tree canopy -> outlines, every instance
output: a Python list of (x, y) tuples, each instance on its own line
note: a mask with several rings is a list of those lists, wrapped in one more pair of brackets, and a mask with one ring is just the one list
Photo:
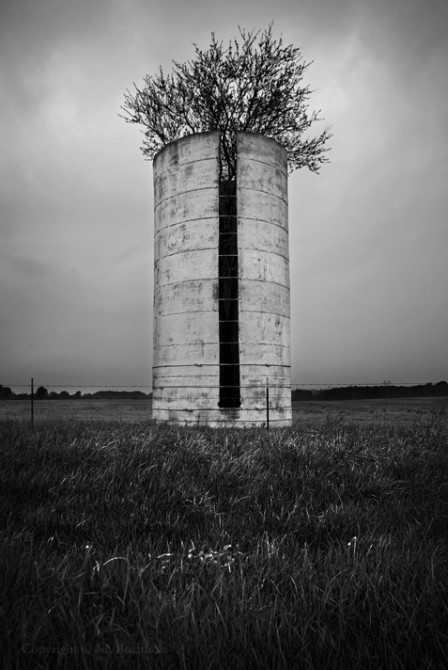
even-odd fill
[(226, 48), (212, 32), (210, 46), (204, 52), (194, 43), (195, 59), (183, 63), (173, 62), (173, 71), (166, 75), (160, 67), (158, 74), (144, 76), (144, 85), (141, 89), (134, 83), (134, 92), (126, 91), (122, 117), (129, 123), (141, 124), (145, 127), (142, 151), (146, 158), (153, 159), (159, 150), (169, 143), (186, 135), (213, 130), (221, 131), (221, 177), (233, 179), (236, 167), (235, 132), (242, 131), (262, 134), (278, 141), (287, 151), (289, 172), (304, 166), (317, 173), (323, 163), (328, 162), (326, 142), (332, 137), (328, 128), (312, 138), (306, 134), (311, 125), (320, 120), (320, 111), (307, 112), (311, 90), (303, 81), (304, 74), (312, 62), (304, 62), (300, 49), (291, 45), (284, 45), (282, 39), (273, 39), (272, 24), (262, 32), (239, 30), (239, 39), (231, 40)]

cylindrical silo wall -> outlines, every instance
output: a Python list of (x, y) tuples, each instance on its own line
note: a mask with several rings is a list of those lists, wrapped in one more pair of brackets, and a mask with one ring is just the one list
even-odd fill
[(237, 133), (237, 182), (219, 182), (220, 133), (212, 132), (188, 136), (166, 146), (154, 159), (155, 241), (153, 400), (153, 416), (155, 420), (182, 423), (206, 423), (210, 425), (261, 425), (267, 422), (266, 386), (269, 385), (269, 420), (272, 425), (284, 426), (291, 424), (289, 274), (288, 253), (287, 170), (286, 153), (278, 143), (259, 135)]
[(155, 267), (154, 292), (153, 419), (184, 423), (209, 422), (213, 410), (218, 411), (219, 377), (219, 333), (217, 313), (218, 267), (218, 171), (219, 133), (203, 133), (182, 138), (161, 150), (154, 160), (154, 259)]
[(238, 262), (239, 266), (239, 334), (241, 389), (241, 404), (246, 422), (258, 422), (265, 417), (266, 396), (263, 382), (269, 386), (270, 411), (270, 422), (275, 425), (291, 425), (290, 356), (290, 300), (288, 234), (287, 167), (286, 151), (276, 142), (261, 135), (237, 133)]

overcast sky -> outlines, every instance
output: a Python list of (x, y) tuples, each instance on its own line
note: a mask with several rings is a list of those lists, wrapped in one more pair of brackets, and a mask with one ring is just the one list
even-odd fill
[(225, 0), (2, 0), (0, 20), (1, 147), (0, 290), (0, 385), (27, 384), (31, 376), (42, 385), (151, 385), (152, 353), (153, 200), (151, 163), (142, 159), (140, 130), (118, 118), (125, 90), (162, 66), (169, 71), (172, 59), (182, 62), (194, 56), (192, 41), (206, 49), (212, 32), (226, 41), (238, 33), (238, 24), (245, 28), (264, 28), (274, 19), (274, 34), (302, 49), (305, 59), (314, 61), (305, 80), (314, 90), (310, 107), (322, 110), (323, 126), (332, 125), (331, 164), (323, 167), (319, 176), (302, 169), (288, 178), (291, 270), (292, 379), (293, 383), (434, 382), (448, 379), (448, 11), (447, 0), (285, 0), (249, 2)]

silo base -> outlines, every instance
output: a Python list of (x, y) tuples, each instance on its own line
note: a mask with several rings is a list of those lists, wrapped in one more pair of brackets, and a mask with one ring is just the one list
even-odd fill
[(153, 408), (152, 419), (158, 423), (163, 423), (168, 422), (172, 424), (192, 426), (208, 426), (216, 428), (223, 427), (249, 428), (252, 427), (266, 427), (268, 423), (270, 427), (290, 427), (292, 424), (292, 412), (290, 407), (282, 407), (281, 410), (269, 409), (269, 419), (265, 407), (259, 410), (253, 409), (249, 409), (245, 410), (240, 408), (213, 409), (204, 409), (200, 410), (194, 409), (189, 410), (181, 409), (163, 409)]

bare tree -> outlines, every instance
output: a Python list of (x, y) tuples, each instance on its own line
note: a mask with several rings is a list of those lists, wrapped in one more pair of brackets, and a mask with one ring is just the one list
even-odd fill
[(209, 49), (203, 51), (194, 43), (196, 58), (183, 64), (174, 61), (173, 73), (165, 75), (161, 68), (156, 76), (144, 76), (144, 87), (140, 89), (134, 84), (135, 92), (126, 91), (122, 117), (129, 123), (143, 124), (145, 137), (141, 148), (146, 158), (152, 159), (161, 148), (176, 139), (194, 133), (217, 130), (221, 132), (220, 175), (223, 180), (233, 179), (236, 172), (235, 132), (240, 131), (259, 133), (276, 140), (287, 150), (289, 171), (306, 166), (316, 174), (323, 163), (328, 162), (326, 143), (331, 136), (328, 128), (315, 137), (304, 136), (314, 122), (319, 121), (320, 110), (308, 113), (308, 104), (311, 93), (310, 88), (302, 84), (304, 74), (311, 63), (303, 60), (301, 50), (291, 45), (284, 46), (281, 38), (277, 40), (272, 37), (272, 24), (262, 32), (248, 32), (239, 27), (240, 39), (231, 40), (227, 48), (213, 35)]

